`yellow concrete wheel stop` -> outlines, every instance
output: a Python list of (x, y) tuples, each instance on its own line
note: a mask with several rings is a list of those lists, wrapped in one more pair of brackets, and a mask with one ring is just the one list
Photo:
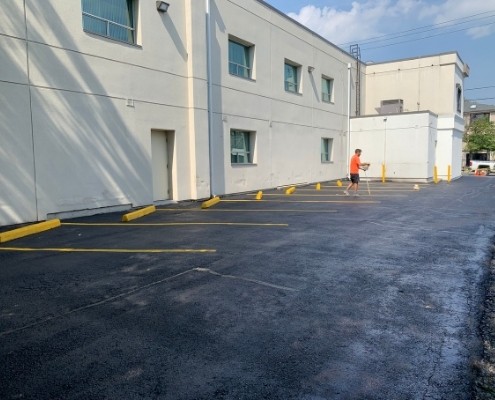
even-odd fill
[(156, 207), (154, 206), (149, 206), (144, 208), (125, 214), (122, 218), (122, 222), (128, 222), (144, 216), (154, 212), (156, 211)]
[(208, 200), (203, 202), (201, 206), (202, 210), (203, 209), (209, 208), (219, 203), (220, 202), (220, 198), (217, 196), (214, 197)]
[(20, 238), (52, 229), (61, 226), (61, 223), (59, 219), (50, 220), (35, 224), (0, 233), (0, 243), (3, 243)]

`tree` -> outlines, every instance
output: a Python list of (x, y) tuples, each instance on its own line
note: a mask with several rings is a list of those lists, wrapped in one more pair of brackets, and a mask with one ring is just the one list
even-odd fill
[(465, 149), (470, 153), (484, 151), (490, 152), (495, 151), (495, 123), (491, 122), (488, 118), (482, 118), (474, 121), (470, 124), (464, 135), (464, 141), (466, 145)]

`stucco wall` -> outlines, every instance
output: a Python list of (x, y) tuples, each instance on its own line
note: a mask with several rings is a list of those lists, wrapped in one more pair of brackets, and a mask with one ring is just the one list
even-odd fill
[(0, 17), (0, 31), (7, 36), (0, 36), (0, 46), (2, 58), (0, 102), (0, 119), (2, 123), (2, 154), (0, 165), (2, 169), (2, 187), (11, 189), (0, 192), (0, 225), (43, 219), (52, 214), (118, 206), (138, 206), (153, 203), (151, 160), (151, 128), (175, 132), (176, 155), (172, 169), (174, 199), (178, 200), (209, 196), (209, 188), (206, 77), (204, 36), (205, 28), (205, 9), (192, 0), (174, 3), (167, 14), (158, 13), (153, 2), (140, 2), (137, 46), (121, 43), (82, 31), (81, 1), (52, 0), (44, 2), (27, 0), (25, 9), (21, 0), (7, 2)]
[(364, 175), (373, 179), (382, 179), (382, 165), (385, 165), (386, 179), (427, 181), (432, 179), (435, 162), (435, 142), (437, 138), (436, 125), (437, 117), (429, 112), (382, 116), (373, 116), (351, 119), (351, 153), (354, 154), (354, 149), (359, 148), (363, 150), (361, 161), (372, 163), (369, 169)]
[(447, 115), (458, 114), (462, 116), (463, 99), (461, 99), (461, 112), (457, 112), (457, 83), (463, 89), (464, 72), (467, 67), (455, 52), (432, 56), (374, 64), (367, 64), (366, 69), (366, 102), (365, 113), (369, 115), (378, 113), (377, 109), (383, 100), (400, 99), (404, 100), (404, 112), (430, 111), (439, 115)]
[[(352, 61), (351, 57), (262, 3), (250, 1), (250, 7), (246, 9), (246, 2), (215, 0), (212, 12), (212, 55), (213, 111), (214, 185), (216, 194), (240, 192), (289, 184), (339, 178), (345, 175), (346, 163), (345, 150), (347, 141), (348, 63)], [(229, 35), (253, 44), (255, 48), (254, 79), (249, 80), (230, 75), (228, 71), (228, 43)], [(231, 129), (251, 131), (256, 133), (256, 152), (254, 165), (230, 165), (230, 133)], [(301, 65), (301, 91), (297, 94), (286, 92), (284, 88), (284, 63), (286, 59)], [(321, 98), (321, 75), (334, 79), (334, 103), (322, 103)], [(333, 138), (333, 163), (321, 163), (321, 138)], [(352, 71), (355, 80), (355, 62)], [(309, 66), (314, 68), (311, 73), (307, 70)]]

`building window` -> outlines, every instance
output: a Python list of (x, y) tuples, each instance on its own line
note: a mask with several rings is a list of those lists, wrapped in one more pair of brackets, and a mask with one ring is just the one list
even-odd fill
[(229, 38), (229, 73), (233, 75), (245, 78), (252, 79), (252, 63), (254, 48), (254, 46), (246, 43), (242, 43), (238, 40), (234, 40), (233, 38)]
[(321, 162), (331, 162), (332, 160), (332, 155), (333, 139), (331, 138), (322, 138), (321, 141)]
[(135, 43), (135, 27), (134, 4), (135, 0), (82, 0), (83, 24), (83, 28), (85, 31), (120, 41), (133, 44)]
[(253, 164), (253, 155), (255, 143), (255, 133), (247, 131), (231, 130), (230, 136), (231, 148), (231, 164)]
[(285, 90), (289, 92), (298, 93), (299, 91), (299, 84), (300, 66), (291, 63), (285, 60), (284, 69), (284, 74)]
[(462, 89), (460, 84), (457, 84), (457, 112), (461, 113), (462, 111)]
[(324, 77), (322, 77), (322, 101), (328, 103), (333, 103), (333, 86), (334, 80), (330, 78)]

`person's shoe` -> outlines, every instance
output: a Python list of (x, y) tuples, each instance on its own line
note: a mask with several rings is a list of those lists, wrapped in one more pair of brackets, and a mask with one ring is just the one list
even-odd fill
[(344, 192), (344, 195), (349, 196), (349, 193), (346, 189)]
[(354, 197), (360, 197), (360, 196), (357, 192), (356, 194), (355, 192)]

